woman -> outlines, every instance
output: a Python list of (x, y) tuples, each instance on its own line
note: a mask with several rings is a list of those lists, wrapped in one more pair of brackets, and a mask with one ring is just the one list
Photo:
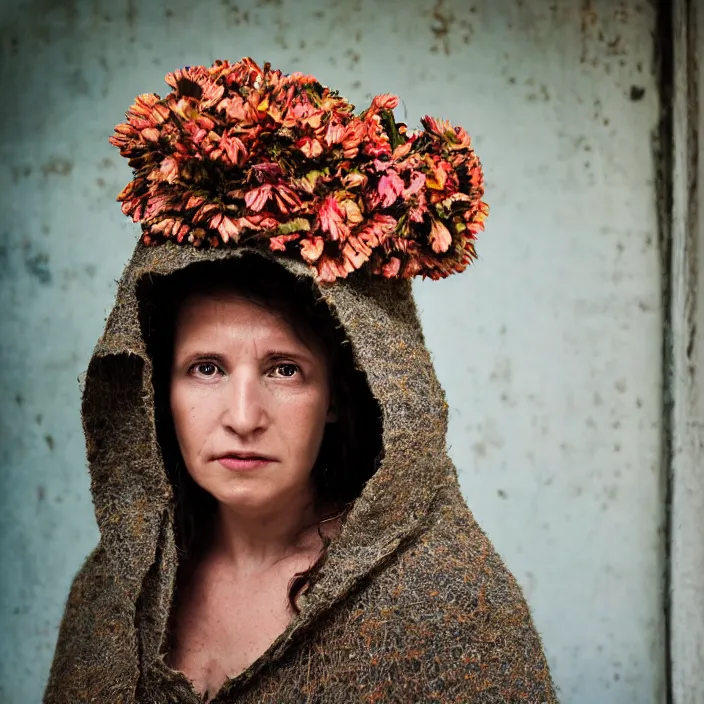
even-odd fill
[(259, 257), (245, 257), (239, 262), (206, 263), (192, 266), (168, 278), (157, 295), (145, 293), (151, 357), (155, 360), (158, 420), (161, 447), (172, 451), (165, 466), (174, 468), (177, 520), (182, 551), (181, 571), (167, 663), (186, 674), (198, 691), (216, 692), (229, 673), (241, 671), (266, 650), (297, 609), (297, 598), (307, 575), (364, 481), (372, 475), (380, 448), (380, 412), (360, 373), (354, 370), (350, 351), (324, 303), (315, 300), (309, 285)]
[(120, 196), (124, 211), (142, 224), (143, 235), (120, 283), (116, 303), (88, 369), (83, 409), (94, 500), (102, 540), (73, 583), (59, 637), (45, 702), (427, 702), (556, 702), (542, 647), (520, 589), (470, 514), (445, 447), (447, 407), (424, 343), (408, 279), (417, 274), (438, 278), (464, 269), (474, 256), (473, 241), (486, 215), (481, 170), (464, 130), (425, 117), (423, 133), (410, 133), (393, 119), (394, 97), (381, 95), (358, 117), (346, 101), (308, 76), (287, 76), (247, 59), (169, 73), (170, 96), (140, 96), (113, 140), (135, 169), (135, 178)]

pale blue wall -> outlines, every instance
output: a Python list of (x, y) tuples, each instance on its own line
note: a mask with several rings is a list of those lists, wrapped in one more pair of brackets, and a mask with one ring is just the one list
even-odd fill
[(363, 107), (374, 93), (391, 92), (403, 96), (398, 116), (415, 126), (426, 112), (466, 125), (486, 166), (492, 214), (479, 244), (480, 263), (466, 276), (416, 286), (429, 341), (451, 406), (450, 441), (469, 503), (526, 590), (566, 704), (655, 704), (664, 685), (661, 589), (660, 372), (661, 324), (659, 264), (650, 137), (657, 120), (657, 94), (651, 69), (653, 13), (649, 3), (597, 0), (589, 3), (438, 0), (230, 0), (202, 2), (179, 0), (5, 0), (0, 11), (0, 190), (3, 216), (0, 225), (0, 634), (0, 702), (11, 704), (39, 702), (69, 581), (96, 540), (79, 414), (79, 383), (137, 232), (113, 200), (130, 177), (127, 166), (106, 140), (137, 92), (167, 92), (163, 74), (177, 67), (248, 55), (282, 69), (313, 73)]

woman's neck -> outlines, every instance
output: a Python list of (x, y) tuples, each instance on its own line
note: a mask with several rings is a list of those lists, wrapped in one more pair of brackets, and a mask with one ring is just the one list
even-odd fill
[(228, 562), (242, 576), (264, 572), (283, 560), (301, 553), (322, 547), (317, 528), (319, 520), (323, 517), (316, 508), (314, 499), (309, 496), (288, 502), (285, 507), (278, 506), (265, 512), (243, 512), (235, 507), (219, 504), (213, 527), (210, 555)]

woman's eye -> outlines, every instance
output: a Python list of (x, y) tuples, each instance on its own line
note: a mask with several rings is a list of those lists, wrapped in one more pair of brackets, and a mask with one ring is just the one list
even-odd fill
[(298, 365), (287, 363), (277, 365), (274, 369), (279, 375), (288, 378), (294, 376), (299, 370), (297, 366)]
[(208, 362), (203, 362), (192, 365), (194, 366), (190, 369), (194, 372), (202, 376), (210, 377), (215, 375), (217, 373), (218, 369), (216, 365), (212, 363)]

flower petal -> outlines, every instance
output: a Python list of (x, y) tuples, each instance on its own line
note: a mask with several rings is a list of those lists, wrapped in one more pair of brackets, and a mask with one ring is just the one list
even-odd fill
[(318, 236), (314, 236), (301, 240), (300, 246), (301, 255), (304, 260), (310, 264), (316, 262), (322, 254), (324, 246), (324, 239)]
[(451, 234), (445, 225), (433, 217), (431, 225), (431, 229), (429, 237), (433, 251), (439, 253), (446, 252), (452, 242), (452, 238)]
[(258, 212), (262, 210), (271, 196), (272, 194), (272, 186), (269, 184), (265, 184), (257, 188), (251, 190), (245, 194), (245, 202), (248, 208), (254, 212)]
[(382, 207), (389, 207), (402, 195), (405, 188), (404, 181), (394, 169), (388, 169), (381, 178), (379, 182), (378, 191), (381, 196), (381, 203)]
[(285, 251), (288, 243), (299, 239), (299, 235), (294, 233), (295, 234), (289, 234), (274, 236), (269, 239), (269, 248), (273, 251)]
[(335, 197), (331, 195), (326, 198), (320, 208), (318, 213), (321, 230), (329, 233), (332, 240), (338, 240), (346, 237), (349, 233), (349, 227), (345, 224), (343, 213)]

